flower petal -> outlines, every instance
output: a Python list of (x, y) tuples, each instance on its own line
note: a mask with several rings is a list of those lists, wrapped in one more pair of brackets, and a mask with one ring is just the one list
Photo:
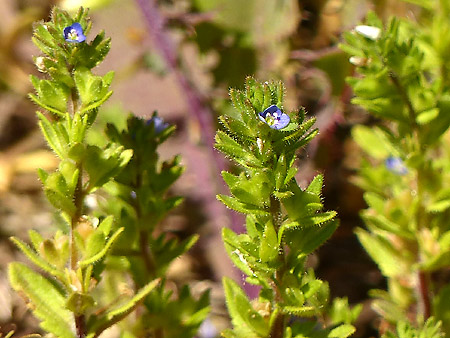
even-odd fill
[(281, 110), (275, 105), (271, 105), (271, 106), (264, 110), (263, 115), (264, 113), (264, 118), (268, 112), (269, 113), (272, 115), (274, 115), (274, 113), (279, 112), (279, 114), (281, 114)]
[(82, 27), (80, 23), (76, 22), (77, 23), (74, 23), (70, 26), (64, 28), (63, 33), (64, 39), (68, 42), (74, 43), (78, 43), (82, 42), (86, 40), (86, 36), (84, 35)]
[(287, 114), (283, 113), (282, 113), (277, 123), (276, 123), (271, 127), (277, 130), (285, 128), (290, 122), (290, 118)]

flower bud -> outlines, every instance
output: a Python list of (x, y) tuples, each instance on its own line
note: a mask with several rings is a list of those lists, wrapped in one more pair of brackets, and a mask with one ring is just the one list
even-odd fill
[(378, 27), (364, 25), (360, 25), (355, 27), (355, 31), (359, 34), (369, 39), (373, 40), (377, 40), (379, 37), (381, 33), (381, 29), (377, 28)]

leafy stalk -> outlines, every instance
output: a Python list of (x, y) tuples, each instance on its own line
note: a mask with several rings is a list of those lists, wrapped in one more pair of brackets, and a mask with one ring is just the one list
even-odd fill
[(337, 227), (336, 212), (324, 212), (321, 196), (323, 178), (319, 174), (306, 189), (301, 189), (294, 178), (298, 170), (294, 166), (296, 150), (310, 141), (318, 131), (310, 130), (315, 120), (306, 120), (304, 110), (288, 113), (284, 112), (283, 105), (284, 88), (282, 83), (271, 82), (259, 83), (252, 78), (247, 78), (245, 91), (231, 89), (230, 94), (238, 117), (224, 116), (219, 118), (224, 128), (216, 133), (216, 148), (238, 164), (242, 171), (238, 176), (224, 171), (222, 175), (230, 190), (231, 196), (219, 195), (219, 199), (228, 207), (246, 215), (246, 233), (238, 235), (228, 229), (223, 229), (223, 238), (227, 252), (234, 264), (247, 275), (247, 282), (261, 286), (259, 298), (250, 301), (236, 284), (227, 278), (223, 280), (228, 310), (232, 319), (233, 329), (224, 331), (222, 335), (229, 338), (246, 337), (287, 337), (316, 335), (347, 337), (355, 330), (352, 326), (342, 326), (340, 322), (334, 323), (335, 327), (326, 325), (314, 333), (302, 325), (289, 325), (295, 317), (314, 322), (326, 317), (328, 294), (327, 285), (314, 277), (314, 272), (305, 268), (306, 257), (328, 239)]

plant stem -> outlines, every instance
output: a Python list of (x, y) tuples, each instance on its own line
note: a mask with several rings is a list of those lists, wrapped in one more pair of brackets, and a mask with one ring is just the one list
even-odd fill
[(154, 332), (155, 338), (164, 338), (164, 333), (162, 328), (156, 328)]
[[(82, 172), (82, 168), (81, 164), (78, 164), (77, 168), (79, 172), (77, 183), (74, 194), (73, 199), (75, 207), (75, 212), (71, 219), (70, 240), (70, 250), (71, 254), (70, 263), (71, 270), (75, 272), (77, 268), (78, 262), (78, 254), (76, 246), (74, 233), (79, 221), (82, 214), (83, 201), (84, 197), (83, 186)], [(74, 318), (77, 336), (77, 338), (82, 338), (86, 337), (86, 329), (85, 318), (83, 314), (79, 315), (74, 313)]]
[(419, 294), (419, 301), (420, 311), (424, 318), (424, 320), (427, 320), (431, 315), (431, 304), (429, 291), (428, 278), (428, 274), (422, 271), (419, 271), (417, 275), (418, 283), (417, 289)]
[(156, 278), (156, 268), (149, 246), (148, 237), (149, 233), (145, 230), (141, 230), (139, 236), (139, 241), (141, 256), (143, 260), (149, 276), (152, 278)]
[(71, 219), (70, 238), (70, 250), (71, 254), (70, 263), (71, 270), (76, 270), (78, 261), (78, 254), (76, 246), (74, 232), (77, 226), (82, 213), (82, 206), (84, 195), (83, 191), (82, 172), (82, 168), (81, 164), (78, 164), (78, 168), (79, 172), (77, 183), (73, 197), (75, 208), (75, 212)]
[(417, 130), (416, 113), (411, 101), (409, 98), (407, 93), (402, 85), (399, 80), (397, 75), (391, 71), (389, 75), (389, 77), (397, 89), (407, 107), (410, 121), (412, 128), (412, 130)]
[[(424, 146), (421, 144), (420, 129), (416, 121), (417, 114), (405, 89), (401, 84), (397, 76), (393, 73), (391, 73), (390, 78), (394, 85), (395, 85), (408, 109), (413, 139), (413, 145), (415, 142), (415, 150), (424, 153)], [(418, 300), (418, 308), (417, 313), (422, 315), (425, 320), (431, 316), (431, 306), (428, 274), (423, 271), (417, 271), (417, 284), (416, 289)], [(423, 225), (429, 223), (425, 219), (425, 208), (423, 204), (424, 198), (423, 193), (423, 187), (425, 176), (421, 167), (417, 168), (416, 182), (417, 190), (418, 206), (415, 218), (417, 228), (422, 229)], [(417, 255), (417, 260), (420, 261), (420, 251)]]
[(269, 337), (272, 338), (283, 338), (284, 334), (285, 320), (285, 316), (282, 314), (278, 314), (277, 318), (276, 318), (271, 330)]
[(77, 338), (85, 338), (86, 336), (86, 330), (85, 319), (84, 315), (75, 315), (75, 323), (77, 335)]
[[(275, 302), (279, 304), (282, 300), (282, 296), (280, 291), (280, 287), (283, 276), (286, 269), (285, 259), (284, 254), (284, 248), (280, 245), (278, 258), (282, 263), (281, 267), (276, 271), (275, 276), (274, 290), (275, 292)], [(272, 217), (272, 223), (277, 233), (281, 225), (281, 205), (279, 200), (272, 196), (271, 195), (270, 202), (270, 210)], [(284, 336), (285, 326), (285, 315), (280, 313), (279, 313), (276, 318), (272, 326), (269, 338), (281, 338)]]

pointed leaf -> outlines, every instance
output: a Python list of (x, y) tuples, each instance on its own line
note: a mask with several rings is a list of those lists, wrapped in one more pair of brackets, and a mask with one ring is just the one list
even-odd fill
[(11, 284), (16, 291), (21, 292), (27, 296), (33, 307), (33, 312), (41, 321), (40, 325), (44, 329), (58, 337), (63, 338), (75, 338), (76, 336), (72, 330), (73, 324), (73, 314), (65, 308), (65, 297), (57, 290), (52, 282), (20, 263), (10, 263), (8, 270), (9, 279)]

